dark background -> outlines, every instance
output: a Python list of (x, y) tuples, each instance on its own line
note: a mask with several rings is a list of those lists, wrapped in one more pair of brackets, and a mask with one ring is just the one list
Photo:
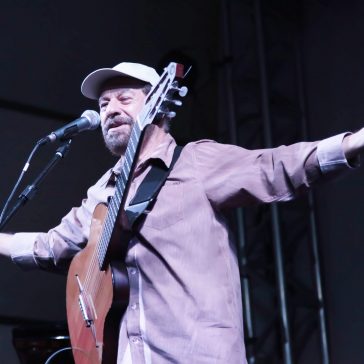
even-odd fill
[[(190, 93), (172, 127), (172, 132), (181, 144), (203, 137), (225, 140), (224, 107), (220, 99), (222, 67), (230, 60), (220, 56), (223, 43), (221, 35), (221, 3), (217, 0), (167, 0), (109, 1), (105, 2), (87, 1), (3, 0), (0, 5), (0, 156), (0, 203), (5, 201), (35, 141), (79, 115), (87, 108), (96, 108), (95, 104), (83, 98), (79, 90), (82, 79), (96, 68), (113, 66), (123, 60), (142, 62), (156, 67), (160, 71), (171, 60), (182, 61), (193, 66), (188, 82)], [(263, 2), (266, 8), (272, 8), (285, 14), (285, 9), (294, 3), (299, 11), (299, 17), (294, 19), (294, 33), (301, 46), (311, 140), (319, 139), (344, 131), (356, 130), (363, 125), (364, 57), (364, 3), (358, 0), (289, 2), (272, 0)], [(364, 226), (362, 216), (364, 173), (359, 169), (344, 177), (320, 187), (317, 194), (320, 243), (322, 250), (332, 364), (364, 363), (362, 344), (364, 325), (362, 282), (364, 250), (363, 238)], [(37, 196), (8, 225), (8, 231), (44, 231), (56, 224), (71, 206), (78, 206), (87, 189), (114, 160), (104, 149), (100, 133), (85, 133), (74, 140), (70, 154), (48, 178)], [(66, 278), (42, 272), (24, 272), (2, 257), (0, 280), (0, 315), (60, 321), (65, 318), (64, 291)], [(236, 69), (241, 64), (240, 72), (247, 74), (242, 65), (249, 63), (244, 45), (255, 41), (254, 31), (248, 27), (250, 15), (233, 12), (229, 15), (236, 27), (232, 29), (235, 45), (231, 55)], [(11, 341), (11, 325), (0, 325), (0, 358), (3, 363), (17, 363)], [(26, 178), (28, 183), (53, 152), (54, 147), (42, 149), (35, 159)], [(240, 9), (239, 0), (229, 2)], [(241, 91), (247, 86), (234, 84)]]

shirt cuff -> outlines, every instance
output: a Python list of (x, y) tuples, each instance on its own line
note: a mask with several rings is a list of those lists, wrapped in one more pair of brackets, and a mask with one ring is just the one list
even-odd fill
[(14, 263), (23, 269), (27, 270), (32, 269), (38, 268), (37, 262), (34, 257), (34, 245), (37, 237), (39, 233), (17, 233), (12, 235), (11, 242), (14, 247), (12, 255), (11, 253), (11, 258)]
[(317, 157), (321, 171), (325, 174), (340, 169), (345, 168), (354, 168), (359, 166), (360, 162), (359, 157), (352, 159), (349, 163), (346, 158), (342, 147), (342, 143), (345, 136), (351, 134), (347, 132), (320, 141), (317, 147)]

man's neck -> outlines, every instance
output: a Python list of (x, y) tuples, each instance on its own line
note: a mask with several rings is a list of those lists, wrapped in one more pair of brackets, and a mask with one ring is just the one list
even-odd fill
[(148, 158), (156, 149), (163, 141), (167, 133), (164, 131), (163, 127), (158, 126), (154, 124), (150, 124), (152, 125), (148, 125), (143, 139), (141, 149), (138, 157), (138, 161), (144, 160)]

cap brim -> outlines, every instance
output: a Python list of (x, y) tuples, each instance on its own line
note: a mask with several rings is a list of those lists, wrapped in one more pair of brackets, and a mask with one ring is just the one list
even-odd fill
[(87, 76), (84, 80), (81, 85), (81, 91), (84, 96), (88, 98), (97, 100), (99, 98), (102, 85), (108, 80), (120, 76), (124, 76), (133, 77), (122, 72), (108, 68), (103, 68), (94, 71)]

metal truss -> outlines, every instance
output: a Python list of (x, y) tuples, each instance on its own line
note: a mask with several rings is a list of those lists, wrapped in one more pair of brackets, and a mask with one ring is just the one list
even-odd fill
[[(283, 204), (264, 205), (238, 211), (235, 217), (241, 275), (245, 330), (245, 342), (249, 364), (278, 363), (290, 364), (311, 362), (329, 364), (328, 340), (326, 325), (316, 221), (313, 192), (295, 201)], [(301, 21), (300, 2), (296, 1), (230, 0), (221, 1), (221, 60), (220, 85), (221, 115), (220, 131), (221, 139), (251, 149), (289, 144), (307, 138), (306, 110), (299, 34)], [(229, 122), (226, 129), (226, 118)]]

